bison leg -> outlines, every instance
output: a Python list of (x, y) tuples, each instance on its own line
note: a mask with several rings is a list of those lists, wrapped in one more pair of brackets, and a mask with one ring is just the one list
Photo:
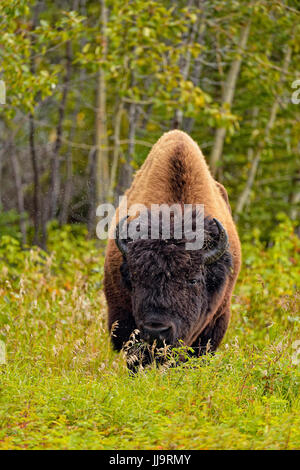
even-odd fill
[(213, 323), (208, 325), (197, 339), (192, 345), (192, 347), (195, 351), (194, 355), (199, 356), (207, 353), (208, 352), (215, 352), (222, 340), (224, 336), (228, 326), (230, 316), (229, 311), (216, 318), (216, 319)]
[(109, 327), (111, 334), (111, 339), (115, 350), (120, 351), (124, 345), (129, 339), (132, 332), (136, 329), (136, 325), (134, 320), (131, 314), (129, 313), (122, 312), (122, 314), (118, 315), (114, 321), (111, 321)]

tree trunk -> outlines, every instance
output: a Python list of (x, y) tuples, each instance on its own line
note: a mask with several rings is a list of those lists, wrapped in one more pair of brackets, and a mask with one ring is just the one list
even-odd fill
[(17, 200), (17, 205), (20, 218), (20, 229), (22, 237), (22, 244), (25, 245), (27, 240), (26, 237), (26, 223), (24, 205), (24, 197), (22, 185), (22, 181), (19, 162), (14, 148), (12, 147), (10, 150), (10, 154), (14, 176), (16, 192)]
[[(96, 146), (97, 150), (96, 163), (96, 191), (97, 205), (105, 202), (107, 195), (109, 180), (108, 150), (107, 127), (106, 93), (106, 79), (105, 72), (101, 64), (98, 72), (97, 93), (96, 129)], [(107, 9), (105, 0), (100, 0), (101, 8), (101, 17), (102, 23), (101, 27), (102, 45), (102, 61), (105, 63), (107, 55), (107, 39), (106, 35), (107, 23)]]
[(124, 106), (122, 101), (119, 105), (116, 115), (115, 123), (114, 138), (114, 145), (113, 158), (110, 176), (110, 184), (108, 194), (108, 200), (113, 202), (114, 190), (116, 183), (116, 179), (119, 157), (121, 150), (120, 141), (121, 123), (122, 117), (124, 110)]
[(296, 188), (292, 193), (290, 197), (290, 202), (289, 200), (291, 207), (290, 212), (290, 216), (292, 220), (298, 220), (299, 223), (300, 216), (299, 218), (300, 212), (300, 187), (299, 189), (300, 181), (300, 171), (298, 171), (298, 172), (293, 179), (292, 183), (294, 188)]
[(3, 161), (3, 157), (4, 153), (1, 149), (0, 154), (0, 209), (1, 211), (2, 201), (2, 177)]
[(137, 117), (137, 105), (131, 102), (129, 112), (129, 141), (127, 157), (127, 161), (125, 166), (126, 172), (125, 184), (127, 189), (130, 185), (132, 181), (133, 169), (132, 165), (132, 161), (134, 156), (135, 148), (136, 123)]
[(70, 146), (67, 152), (66, 161), (66, 180), (64, 189), (62, 195), (62, 199), (61, 208), (59, 216), (59, 222), (61, 226), (67, 223), (68, 219), (68, 210), (72, 197), (72, 191), (73, 169), (73, 164), (72, 147)]
[(33, 208), (34, 212), (33, 216), (34, 220), (34, 244), (41, 246), (40, 245), (40, 238), (39, 233), (41, 220), (40, 201), (40, 192), (39, 171), (37, 158), (35, 144), (35, 126), (33, 116), (30, 112), (29, 119), (29, 140), (31, 161), (33, 172)]
[[(66, 156), (66, 180), (65, 185), (62, 192), (62, 197), (61, 208), (59, 216), (59, 222), (61, 226), (67, 223), (68, 219), (69, 211), (69, 207), (72, 199), (73, 183), (73, 149), (70, 143)], [(75, 126), (74, 123), (71, 129), (69, 139), (71, 143), (75, 136)], [(73, 114), (73, 122), (75, 121), (78, 113), (79, 107), (78, 101)]]
[[(246, 203), (249, 198), (251, 190), (252, 189), (259, 164), (262, 152), (264, 148), (266, 142), (269, 138), (270, 132), (274, 125), (279, 106), (279, 96), (276, 96), (270, 111), (269, 119), (265, 128), (264, 136), (263, 140), (259, 144), (256, 153), (253, 160), (252, 164), (245, 187), (239, 198), (237, 202), (235, 218), (237, 220), (239, 215), (243, 210)], [(288, 46), (285, 54), (283, 66), (280, 81), (282, 83), (288, 70), (289, 65), (291, 58), (292, 49)]]
[(59, 107), (59, 115), (57, 127), (56, 132), (56, 140), (54, 146), (51, 164), (51, 179), (50, 202), (50, 209), (49, 213), (50, 219), (55, 218), (57, 211), (58, 201), (60, 190), (60, 160), (59, 153), (61, 146), (62, 141), (61, 140), (63, 128), (63, 122), (65, 114), (65, 110), (67, 97), (69, 89), (70, 80), (72, 67), (72, 57), (71, 59), (72, 49), (71, 43), (69, 40), (66, 45), (66, 74), (64, 80), (63, 86), (62, 97)]
[[(198, 0), (198, 8), (200, 9), (201, 13), (199, 20), (198, 34), (196, 39), (197, 43), (203, 46), (204, 45), (204, 41), (206, 30), (206, 16), (207, 0)], [(204, 55), (202, 51), (196, 59), (195, 58), (195, 63), (193, 68), (191, 80), (195, 86), (199, 86), (201, 73), (202, 69), (201, 57)], [(194, 126), (195, 120), (194, 118), (186, 118), (184, 124), (184, 128), (186, 132), (190, 134), (192, 131)]]
[(88, 216), (88, 234), (91, 239), (95, 234), (95, 221), (97, 200), (97, 196), (96, 189), (97, 185), (96, 180), (97, 155), (97, 150), (94, 146), (89, 152), (88, 163), (88, 187), (87, 189), (89, 205)]
[[(122, 195), (130, 186), (132, 181), (133, 173), (133, 168), (132, 163), (134, 155), (135, 149), (135, 145), (136, 131), (138, 116), (138, 104), (133, 100), (130, 104), (128, 113), (129, 125), (128, 148), (126, 157), (126, 161), (121, 168), (119, 182), (117, 191), (118, 195)], [(131, 87), (133, 88), (136, 82), (135, 79), (134, 72), (132, 72), (131, 83)]]
[[(242, 55), (247, 43), (249, 35), (250, 27), (250, 19), (244, 28), (242, 29), (238, 46), (237, 51), (238, 56), (232, 63), (230, 67), (229, 71), (224, 87), (222, 95), (222, 110), (226, 104), (227, 105), (232, 106), (233, 101), (238, 77), (242, 61)], [(220, 160), (223, 149), (226, 133), (226, 129), (222, 127), (216, 130), (214, 142), (210, 157), (210, 168), (214, 177), (217, 170), (218, 164)]]
[[(33, 111), (29, 115), (29, 143), (30, 155), (33, 173), (33, 204), (34, 234), (34, 238), (33, 243), (44, 248), (40, 238), (40, 229), (42, 220), (41, 217), (41, 211), (40, 200), (41, 196), (39, 174), (38, 160), (37, 157), (35, 141), (35, 125)], [(30, 60), (30, 70), (33, 76), (35, 72), (34, 49), (33, 50), (34, 43), (34, 37), (33, 35), (31, 40), (32, 50)], [(37, 23), (40, 5), (36, 4), (34, 8), (32, 27), (32, 31), (34, 32)]]
[[(293, 188), (289, 198), (290, 206), (290, 216), (292, 220), (297, 220), (299, 224), (300, 216), (300, 169), (296, 171), (294, 176), (292, 180), (292, 188)], [(300, 146), (300, 142), (298, 145), (297, 153), (299, 154)], [(300, 231), (300, 227), (298, 227), (298, 233), (300, 234), (299, 229)]]
[[(72, 145), (69, 146), (66, 156), (66, 179), (65, 186), (62, 192), (61, 211), (60, 209), (59, 219), (60, 227), (68, 222), (69, 211), (69, 207), (72, 199), (73, 183), (73, 153)], [(73, 10), (76, 11), (80, 8), (80, 13), (85, 16), (83, 5), (80, 6), (80, 0), (74, 0), (73, 5)], [(79, 109), (79, 101), (77, 100), (75, 108), (73, 115), (74, 117), (72, 121), (75, 122)], [(71, 129), (69, 139), (71, 143), (74, 139), (75, 133), (75, 127), (74, 123)], [(80, 74), (80, 83), (84, 80), (85, 73), (85, 69), (81, 69)], [(70, 44), (70, 55), (72, 59), (72, 49)], [(71, 65), (71, 59), (70, 61), (70, 67)], [(83, 43), (80, 44), (83, 46)]]
[[(188, 79), (190, 71), (191, 63), (191, 54), (188, 49), (186, 54), (181, 56), (179, 62), (180, 72), (185, 82)], [(189, 46), (194, 43), (199, 23), (199, 16), (192, 26), (190, 30), (182, 42), (185, 46)], [(183, 128), (183, 119), (184, 117), (182, 109), (177, 109), (174, 116), (173, 121), (172, 128)], [(194, 1), (188, 1), (187, 9), (193, 7)]]

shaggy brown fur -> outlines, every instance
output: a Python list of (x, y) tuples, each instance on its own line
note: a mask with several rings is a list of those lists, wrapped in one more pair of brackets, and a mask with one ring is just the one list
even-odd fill
[(176, 339), (181, 339), (189, 346), (193, 346), (200, 355), (209, 341), (212, 351), (217, 348), (226, 331), (230, 316), (230, 305), (232, 293), (240, 269), (241, 255), (239, 239), (231, 214), (227, 193), (224, 187), (213, 179), (203, 156), (197, 144), (184, 132), (174, 130), (163, 135), (153, 147), (142, 167), (137, 173), (131, 186), (126, 193), (128, 207), (139, 202), (149, 208), (151, 204), (203, 204), (205, 212), (205, 229), (209, 239), (213, 240), (216, 236), (216, 227), (211, 218), (216, 218), (226, 230), (229, 238), (229, 250), (215, 263), (205, 268), (201, 263), (203, 251), (187, 251), (183, 249), (182, 240), (166, 242), (162, 240), (138, 240), (129, 244), (128, 255), (124, 260), (114, 240), (109, 240), (106, 255), (104, 284), (109, 313), (108, 321), (110, 330), (115, 322), (119, 323), (112, 338), (115, 347), (120, 350), (135, 328), (142, 330), (144, 322), (154, 315), (168, 320), (172, 326), (166, 339), (172, 345)]

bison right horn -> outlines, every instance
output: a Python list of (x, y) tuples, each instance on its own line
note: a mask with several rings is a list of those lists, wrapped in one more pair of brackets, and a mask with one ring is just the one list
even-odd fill
[[(116, 244), (121, 253), (126, 257), (127, 251), (128, 253), (127, 240), (123, 239), (122, 238), (122, 233), (124, 225), (128, 217), (128, 215), (121, 219), (121, 221), (117, 224), (116, 229)], [(120, 235), (121, 233), (121, 237)]]
[(222, 225), (217, 219), (213, 218), (213, 220), (215, 223), (218, 229), (219, 235), (218, 245), (214, 248), (204, 253), (203, 257), (204, 259), (204, 264), (211, 264), (218, 260), (226, 251), (228, 247), (228, 238), (227, 233), (225, 229)]

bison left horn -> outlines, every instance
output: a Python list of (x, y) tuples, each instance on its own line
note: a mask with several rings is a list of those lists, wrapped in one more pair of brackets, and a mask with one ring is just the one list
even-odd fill
[[(124, 225), (128, 217), (128, 215), (121, 219), (121, 221), (117, 224), (116, 229), (116, 244), (118, 248), (123, 255), (124, 256), (126, 256), (127, 252), (128, 252), (127, 241), (128, 240), (122, 239), (122, 233)], [(120, 235), (121, 233), (121, 237)]]
[(216, 247), (204, 253), (204, 264), (211, 264), (218, 260), (226, 251), (228, 247), (228, 238), (227, 233), (223, 226), (222, 225), (217, 219), (213, 218), (213, 220), (215, 223), (218, 229), (219, 235), (218, 243)]

